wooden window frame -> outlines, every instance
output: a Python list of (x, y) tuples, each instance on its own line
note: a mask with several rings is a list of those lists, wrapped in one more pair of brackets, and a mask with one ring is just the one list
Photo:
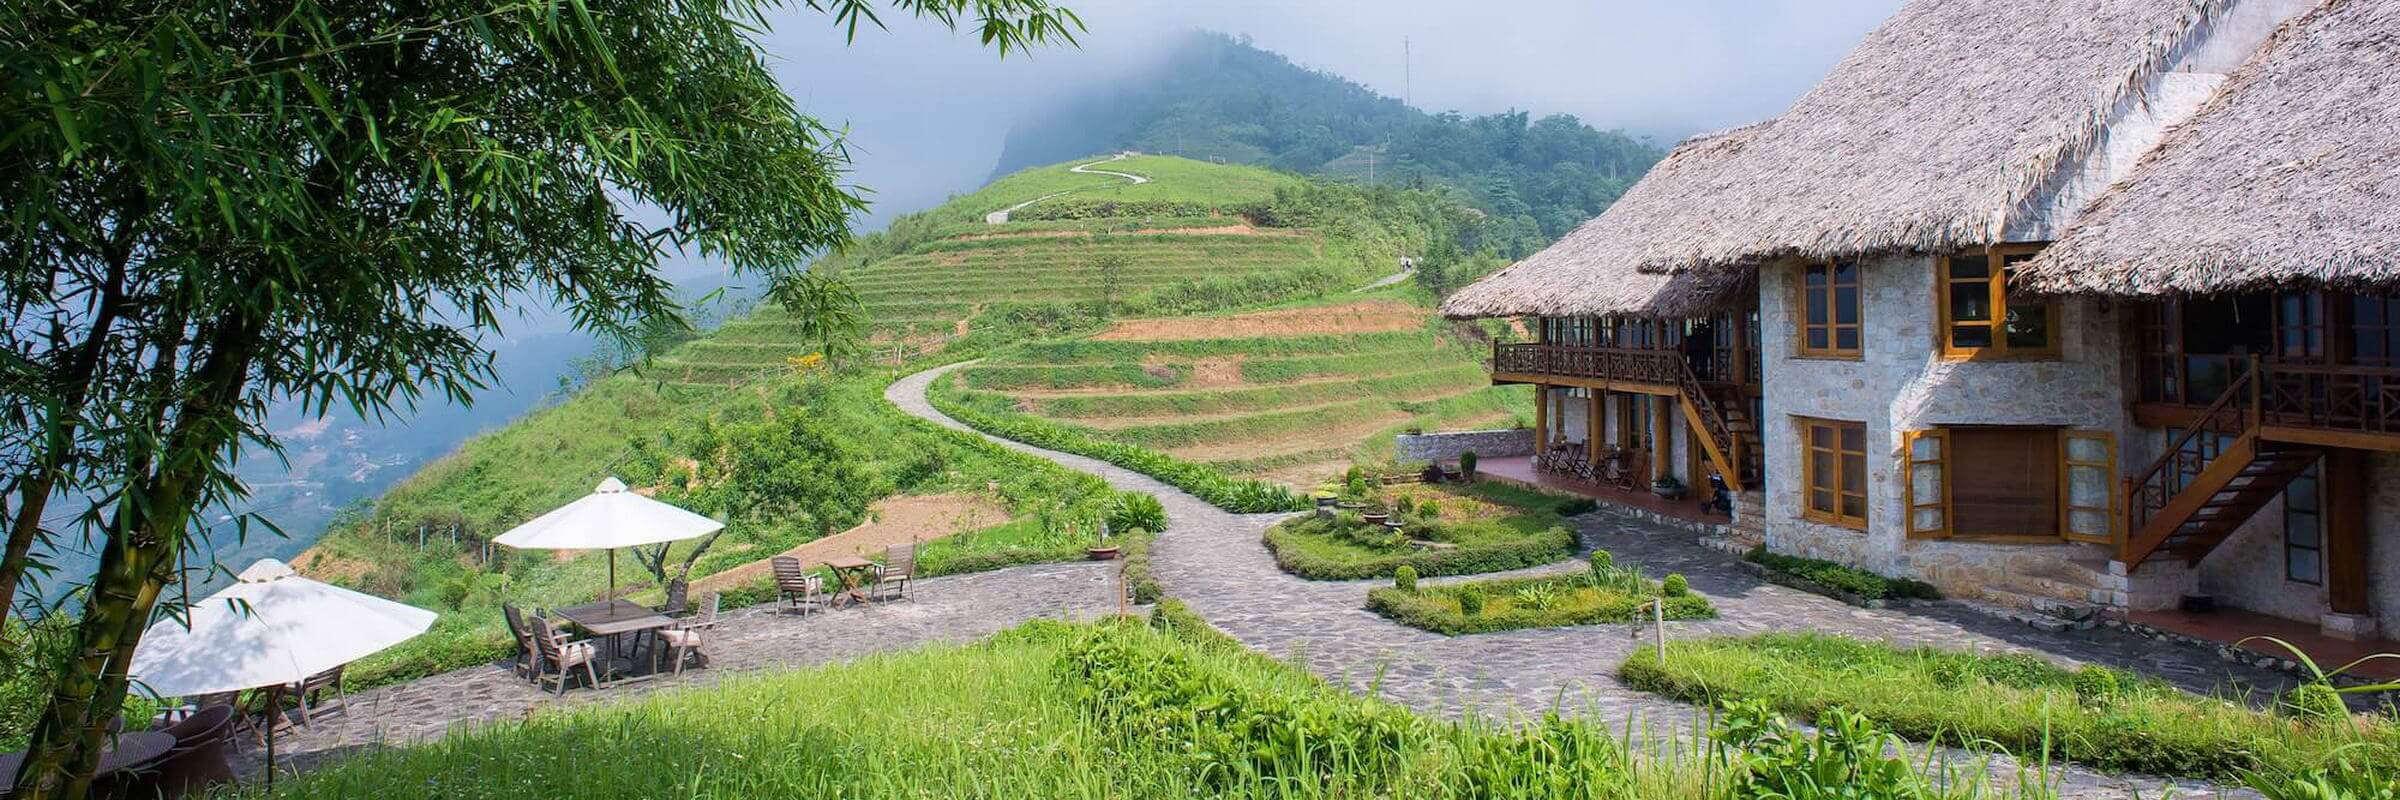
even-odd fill
[[(1851, 280), (1847, 284), (1838, 281), (1842, 261), (1830, 260), (1803, 264), (1794, 284), (1794, 308), (1795, 353), (1802, 358), (1857, 360), (1863, 358), (1864, 322), (1863, 265), (1854, 259), (1850, 263)], [(1810, 323), (1808, 312), (1812, 289), (1809, 284), (1810, 272), (1823, 271), (1826, 282), (1821, 288), (1827, 314), (1823, 323)], [(1853, 323), (1840, 323), (1839, 289), (1850, 288), (1856, 306)], [(1846, 348), (1838, 346), (1839, 332), (1852, 329), (1856, 336), (1857, 346)], [(1826, 346), (1821, 348), (1809, 346), (1809, 334), (1816, 330), (1824, 330)]]
[[(1867, 490), (1872, 484), (1872, 474), (1867, 475), (1858, 494), (1863, 515), (1853, 516), (1841, 513), (1842, 499), (1853, 494), (1842, 489), (1838, 472), (1847, 457), (1855, 454), (1860, 460), (1863, 472), (1867, 467), (1867, 433), (1865, 423), (1807, 417), (1796, 417), (1802, 448), (1802, 517), (1807, 520), (1864, 531), (1868, 528), (1871, 511), (1871, 495)], [(1822, 450), (1834, 454), (1833, 462), (1837, 471), (1829, 487), (1833, 496), (1833, 508), (1817, 509), (1813, 503), (1817, 476), (1815, 466), (1816, 455)], [(1856, 451), (1844, 450), (1841, 445), (1841, 433), (1846, 426), (1859, 429), (1861, 449)], [(1815, 446), (1815, 431), (1821, 428), (1831, 431), (1833, 446), (1829, 451)]]
[[(2294, 483), (2301, 479), (2311, 480), (2314, 488), (2310, 501), (2314, 507), (2297, 511), (2292, 507), (2294, 498), (2287, 487), (2284, 498), (2284, 528), (2280, 543), (2283, 556), (2284, 576), (2287, 582), (2321, 587), (2326, 583), (2327, 565), (2325, 558), (2325, 547), (2327, 536), (2324, 496), (2324, 474), (2323, 459), (2318, 459)], [(2294, 545), (2290, 535), (2290, 519), (2296, 513), (2305, 514), (2316, 519), (2316, 543), (2312, 546)], [(2316, 554), (2316, 574), (2312, 580), (2293, 576), (2292, 557), (2295, 550), (2311, 551)]]
[[(2113, 432), (2063, 428), (2057, 430), (2057, 532), (2050, 534), (1955, 534), (1950, 460), (1955, 456), (1948, 427), (1902, 431), (1901, 461), (1909, 538), (1926, 539), (1957, 538), (1970, 541), (2044, 543), (2063, 541), (2115, 544), (2122, 542), (2124, 519), (2117, 484), (2117, 446)], [(2074, 502), (2073, 475), (2076, 470), (2100, 470), (2104, 476), (2103, 506), (2078, 505)], [(2077, 511), (2099, 515), (2106, 525), (2102, 533), (2078, 533), (2074, 520)], [(1940, 488), (1934, 499), (1920, 499), (1921, 472), (1933, 472)], [(2091, 459), (2077, 459), (2074, 453), (2077, 439), (2099, 443), (2101, 456)], [(1928, 512), (1936, 514), (1932, 521), (1925, 519)]]
[[(2035, 254), (2043, 248), (2041, 244), (2003, 244), (1976, 251), (1940, 255), (1935, 258), (1934, 300), (1936, 319), (1934, 332), (1936, 349), (1945, 360), (2046, 360), (2060, 358), (2063, 338), (2061, 304), (2053, 297), (2020, 306), (2042, 306), (2049, 322), (2048, 342), (2040, 348), (2014, 348), (2007, 344), (2006, 319), (2009, 308), (2006, 261), (2007, 257)], [(1991, 320), (1959, 322), (1952, 319), (1951, 291), (1954, 284), (1984, 284), (1991, 313)], [(1990, 327), (1991, 344), (1983, 347), (1956, 347), (1954, 332), (1961, 325)], [(1951, 261), (1965, 256), (1986, 259), (1987, 276), (1975, 279), (1953, 279)]]

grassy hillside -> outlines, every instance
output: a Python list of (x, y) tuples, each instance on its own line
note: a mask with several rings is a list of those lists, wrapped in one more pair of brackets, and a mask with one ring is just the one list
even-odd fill
[[(981, 190), (953, 201), (945, 207), (980, 222), (984, 214), (1038, 198), (1051, 198), (1028, 206), (1028, 211), (1083, 202), (1135, 203), (1140, 202), (1191, 203), (1231, 212), (1241, 205), (1261, 202), (1273, 196), (1276, 189), (1295, 185), (1301, 181), (1293, 175), (1250, 166), (1220, 164), (1169, 156), (1143, 155), (1114, 160), (1096, 158), (1021, 170), (991, 182)], [(1088, 164), (1090, 170), (1140, 175), (1151, 179), (1138, 185), (1106, 174), (1070, 172), (1066, 167)], [(1028, 213), (1027, 219), (1039, 217), (1039, 213)]]
[(1530, 421), (1530, 400), (1522, 389), (1490, 386), (1480, 361), (1484, 346), (1457, 336), (1408, 290), (1389, 290), (1372, 295), (1346, 295), (1270, 310), (1183, 318), (1123, 320), (1095, 336), (1015, 347), (954, 375), (949, 398), (992, 414), (1028, 414), (1073, 427), (1088, 436), (1157, 450), (1180, 459), (1207, 464), (1234, 475), (1260, 477), (1306, 487), (1331, 477), (1353, 463), (1389, 460), (1392, 434), (1413, 427), (1431, 429), (1520, 424)]
[[(571, 398), (475, 439), (395, 486), (360, 518), (336, 528), (298, 563), (311, 574), (444, 612), (436, 632), (355, 667), (352, 678), (366, 682), (404, 678), (486, 661), (504, 650), (498, 603), (553, 607), (589, 600), (603, 591), (606, 562), (601, 554), (516, 553), (483, 545), (494, 535), (583, 494), (612, 475), (671, 502), (728, 519), (728, 533), (695, 565), (694, 578), (732, 569), (864, 521), (872, 503), (895, 494), (952, 496), (1007, 512), (1005, 522), (927, 545), (924, 568), (939, 573), (1074, 557), (1114, 495), (1096, 479), (902, 416), (879, 396), (892, 377), (1012, 344), (1097, 331), (1114, 315), (1170, 317), (1343, 292), (1389, 270), (1394, 226), (1287, 208), (1283, 218), (1344, 221), (1333, 235), (1311, 227), (1258, 225), (1243, 216), (1143, 215), (984, 224), (981, 210), (1075, 189), (1045, 202), (1071, 202), (1124, 179), (1066, 172), (1086, 159), (1028, 172), (932, 211), (904, 218), (828, 264), (858, 292), (866, 311), (876, 362), (835, 370), (813, 365), (814, 348), (787, 312), (768, 304), (637, 369), (601, 378)], [(1157, 176), (1119, 198), (1242, 207), (1254, 215), (1295, 195), (1296, 179), (1260, 170), (1162, 158), (1111, 161), (1109, 169)], [(621, 555), (620, 583), (654, 595), (648, 573)], [(1229, 492), (1249, 491), (1241, 482), (1223, 482)]]

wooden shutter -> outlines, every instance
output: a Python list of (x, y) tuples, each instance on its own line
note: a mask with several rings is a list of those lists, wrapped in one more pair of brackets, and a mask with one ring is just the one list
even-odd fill
[(2120, 540), (2122, 516), (2119, 506), (2116, 476), (2116, 443), (2114, 435), (2108, 432), (2067, 430), (2061, 432), (2062, 444), (2060, 450), (2061, 516), (2059, 529), (2063, 538), (2074, 541), (2114, 544)]
[(1951, 534), (1951, 513), (1949, 471), (1950, 443), (1947, 431), (1939, 429), (1903, 431), (1904, 490), (1908, 505), (1908, 531), (1912, 538), (1945, 538)]

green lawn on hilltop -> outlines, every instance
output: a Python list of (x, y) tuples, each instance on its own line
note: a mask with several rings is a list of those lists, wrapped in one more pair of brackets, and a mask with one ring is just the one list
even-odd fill
[[(1224, 208), (1262, 202), (1272, 197), (1277, 189), (1302, 183), (1301, 177), (1246, 165), (1219, 164), (1170, 156), (1142, 155), (1105, 163), (1107, 154), (1052, 165), (1025, 169), (999, 179), (944, 206), (953, 213), (979, 222), (984, 214), (1064, 191), (1070, 194), (1042, 203), (1076, 201), (1193, 203)], [(1141, 175), (1152, 179), (1140, 185), (1109, 175), (1071, 172), (1069, 168), (1092, 163), (1091, 169)]]
[(1753, 797), (1805, 770), (1836, 777), (1872, 768), (1891, 793), (1857, 796), (1947, 798), (2021, 796), (1985, 789), (1978, 775), (1935, 790), (1905, 762), (1812, 745), (1812, 738), (1761, 719), (1766, 744), (1820, 755), (1788, 767), (1679, 745), (1628, 747), (1621, 731), (1571, 717), (1530, 721), (1522, 728), (1430, 719), (1380, 701), (1359, 698), (1234, 644), (1169, 602), (1147, 627), (1132, 620), (1088, 625), (1037, 622), (970, 646), (939, 646), (827, 667), (733, 678), (712, 687), (669, 690), (619, 703), (579, 705), (447, 736), (427, 745), (365, 752), (277, 783), (274, 798), (438, 797), (919, 798), (1612, 798), (1654, 800)]

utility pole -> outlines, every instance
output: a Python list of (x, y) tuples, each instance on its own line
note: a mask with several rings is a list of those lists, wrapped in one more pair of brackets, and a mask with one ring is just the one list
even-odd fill
[(1370, 178), (1369, 182), (1371, 186), (1377, 183), (1376, 170), (1376, 151), (1370, 147), (1367, 151), (1367, 159), (1369, 163), (1370, 173)]
[(1413, 107), (1413, 79), (1411, 45), (1409, 37), (1404, 36), (1403, 44), (1404, 54), (1404, 105), (1409, 105)]

